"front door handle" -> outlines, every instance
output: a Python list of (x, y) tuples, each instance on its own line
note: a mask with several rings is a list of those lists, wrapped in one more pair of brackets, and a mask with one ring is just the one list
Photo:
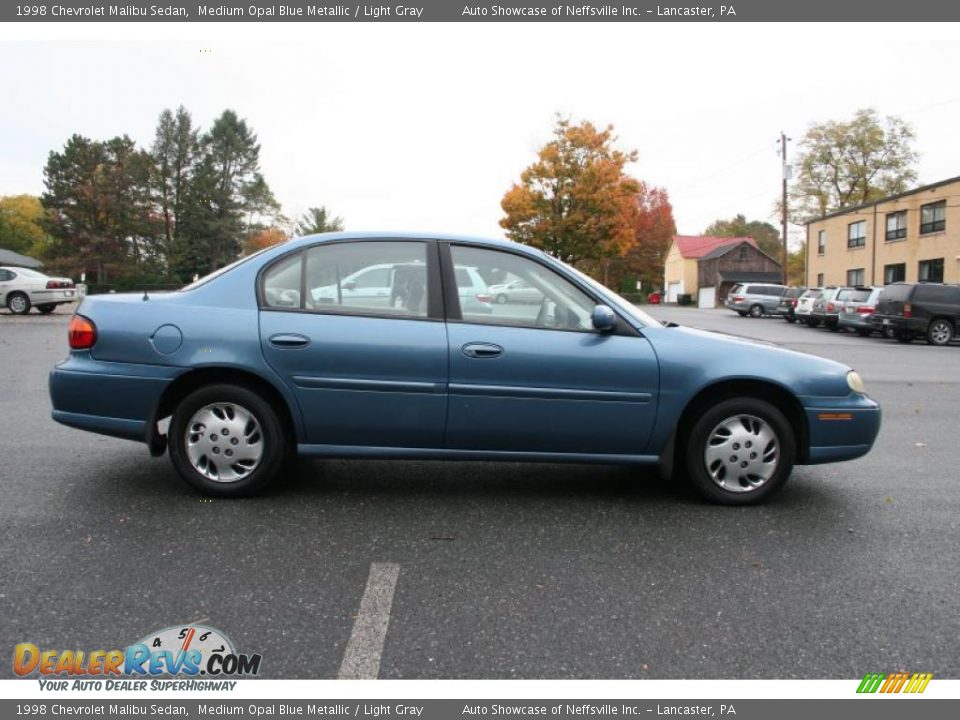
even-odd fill
[(500, 346), (492, 343), (474, 342), (463, 345), (461, 350), (464, 355), (471, 358), (493, 358), (501, 356), (505, 350)]
[(302, 348), (308, 346), (310, 342), (309, 338), (299, 334), (289, 333), (287, 334), (277, 334), (273, 335), (269, 338), (269, 342), (273, 347), (281, 349), (293, 349)]

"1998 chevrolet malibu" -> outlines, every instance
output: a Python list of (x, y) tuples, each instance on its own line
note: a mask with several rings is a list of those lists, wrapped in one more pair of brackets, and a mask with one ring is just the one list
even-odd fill
[[(190, 485), (213, 496), (247, 496), (269, 485), (292, 454), (326, 457), (658, 464), (683, 476), (709, 501), (736, 505), (761, 502), (784, 485), (794, 466), (859, 458), (870, 450), (880, 428), (881, 412), (857, 373), (842, 364), (773, 346), (661, 323), (586, 276), (538, 250), (505, 241), (430, 235), (336, 233), (300, 238), (247, 257), (172, 294), (90, 296), (83, 301), (69, 327), (70, 354), (49, 375), (54, 420), (69, 426), (146, 443), (155, 457), (169, 449), (174, 467)], [(492, 304), (486, 286), (517, 280), (536, 288), (544, 296), (538, 304)]]

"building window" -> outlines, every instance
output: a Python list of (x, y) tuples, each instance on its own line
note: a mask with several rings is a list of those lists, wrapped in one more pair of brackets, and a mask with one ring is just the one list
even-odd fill
[(884, 266), (884, 284), (888, 284), (898, 282), (905, 282), (906, 263), (899, 263), (897, 264), (889, 264)]
[(907, 232), (907, 214), (906, 210), (887, 214), (886, 219), (886, 241), (894, 241), (906, 238)]
[(826, 237), (825, 230), (820, 230), (818, 233), (818, 255), (823, 255), (825, 252)]
[(747, 248), (745, 245), (741, 245), (739, 249), (739, 259), (742, 261), (747, 260)]
[(920, 233), (923, 234), (937, 232), (945, 230), (945, 219), (946, 201), (942, 200), (937, 202), (928, 204), (921, 206), (921, 218)]
[(865, 268), (858, 268), (856, 269), (847, 270), (847, 286), (862, 286), (865, 282)]
[(865, 245), (866, 235), (866, 221), (864, 220), (863, 220), (848, 224), (848, 247), (850, 248), (861, 247)]
[(944, 270), (944, 258), (920, 261), (918, 267), (918, 278), (919, 282), (943, 282)]
[(822, 273), (818, 273), (817, 278), (817, 286), (822, 288), (824, 285), (824, 274)]

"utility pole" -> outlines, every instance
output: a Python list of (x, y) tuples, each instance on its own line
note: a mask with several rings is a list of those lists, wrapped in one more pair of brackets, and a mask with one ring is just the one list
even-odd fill
[(787, 262), (788, 258), (787, 237), (788, 209), (788, 182), (791, 172), (791, 168), (787, 163), (787, 142), (792, 140), (786, 136), (784, 132), (781, 132), (780, 139), (782, 166), (782, 196), (781, 213), (782, 235), (781, 239), (782, 245), (782, 264), (783, 284), (787, 285), (788, 281), (787, 274)]

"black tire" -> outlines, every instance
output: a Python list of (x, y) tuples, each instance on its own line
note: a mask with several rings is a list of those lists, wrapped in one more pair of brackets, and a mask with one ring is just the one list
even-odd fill
[(820, 320), (816, 318), (810, 318), (807, 323), (809, 327), (813, 328), (817, 328), (820, 324)]
[(890, 327), (885, 327), (882, 331), (883, 337), (890, 339), (895, 339), (896, 335), (894, 330)]
[(865, 329), (857, 329), (856, 331), (859, 336), (864, 337), (868, 337), (870, 336), (872, 331)]
[(758, 318), (762, 317), (764, 313), (763, 306), (759, 304), (753, 304), (749, 309), (749, 313), (750, 317), (754, 318)]
[(28, 314), (32, 306), (30, 299), (25, 293), (19, 292), (13, 292), (8, 295), (7, 300), (7, 307), (13, 314), (22, 315)]
[(913, 341), (913, 334), (909, 332), (905, 331), (894, 331), (894, 338), (900, 343), (907, 344)]
[[(688, 482), (699, 495), (710, 502), (726, 505), (749, 505), (765, 501), (783, 487), (791, 473), (796, 455), (796, 442), (793, 429), (788, 421), (776, 407), (762, 400), (750, 397), (739, 397), (723, 401), (707, 409), (695, 422), (686, 435), (683, 448)], [(712, 478), (704, 456), (712, 433), (725, 421), (737, 419), (739, 415), (761, 420), (772, 431), (776, 442), (776, 462), (772, 474), (763, 482), (752, 489), (747, 489), (739, 492), (725, 488)], [(739, 457), (739, 453), (751, 452), (750, 456), (744, 455), (745, 461), (758, 453), (743, 446), (731, 445), (731, 457)], [(744, 487), (743, 483), (737, 481), (737, 486)], [(744, 431), (749, 433), (745, 424)]]
[(501, 305), (507, 303), (508, 299), (506, 295), (502, 293), (501, 293), (496, 296), (496, 303)]
[(793, 324), (797, 322), (797, 320), (796, 316), (788, 315), (784, 315), (784, 320), (788, 323)]
[(748, 314), (748, 312), (746, 311), (737, 311), (738, 315), (742, 317), (746, 317)]
[(50, 303), (52, 304), (38, 304), (36, 307), (38, 311), (42, 314), (48, 314), (52, 313), (55, 309), (57, 305)]
[[(226, 498), (250, 496), (260, 492), (276, 478), (288, 457), (289, 440), (285, 436), (284, 428), (277, 411), (272, 405), (257, 393), (245, 387), (231, 384), (218, 384), (200, 388), (183, 399), (173, 413), (168, 433), (171, 462), (182, 478), (194, 488), (207, 495)], [(194, 467), (188, 456), (188, 425), (199, 411), (220, 404), (237, 406), (252, 415), (258, 425), (263, 445), (259, 463), (246, 475), (230, 482), (222, 482), (209, 478)], [(219, 442), (223, 436), (208, 435)], [(226, 454), (229, 447), (224, 444)]]
[(937, 318), (930, 323), (927, 329), (926, 338), (929, 344), (937, 346), (944, 346), (949, 345), (954, 336), (954, 328), (951, 322), (943, 318)]

